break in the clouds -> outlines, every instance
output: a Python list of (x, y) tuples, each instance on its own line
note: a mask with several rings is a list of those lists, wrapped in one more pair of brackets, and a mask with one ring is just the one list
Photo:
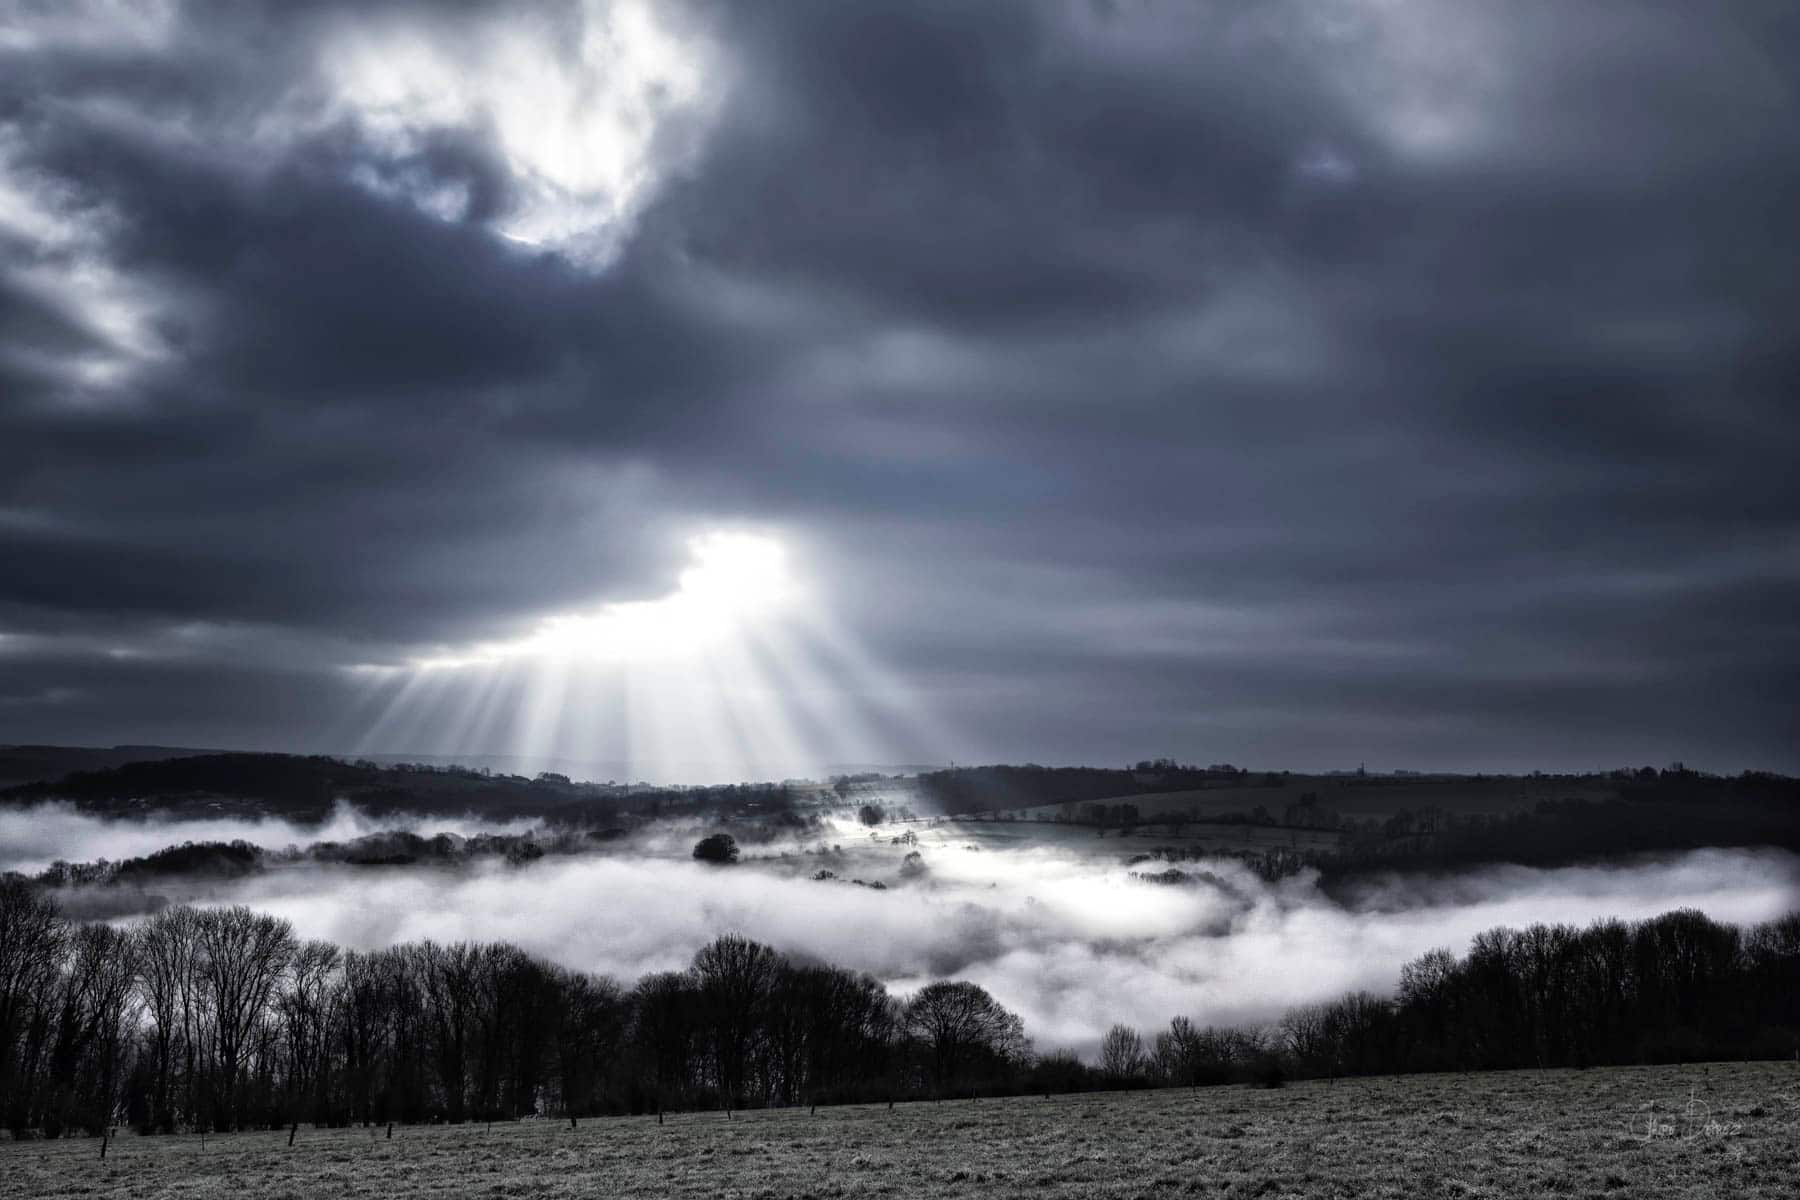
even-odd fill
[[(1785, 4), (793, 4), (46, 4), (0, 3), (0, 740), (471, 753), (533, 751), (637, 762), (1120, 758), (1162, 753), (1296, 766), (1587, 766), (1674, 758), (1722, 769), (1799, 766), (1800, 324), (1800, 29)], [(719, 537), (778, 550), (803, 602), (752, 621), (732, 605), (756, 577), (725, 576), (702, 611), (687, 580)], [(680, 623), (695, 614), (734, 630), (709, 650)], [(694, 652), (632, 657), (664, 640)]]

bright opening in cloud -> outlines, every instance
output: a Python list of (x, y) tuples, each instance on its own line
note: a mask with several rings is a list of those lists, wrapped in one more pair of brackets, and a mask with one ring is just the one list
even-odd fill
[(806, 574), (784, 541), (770, 533), (716, 530), (688, 539), (688, 562), (665, 596), (549, 615), (517, 639), (442, 649), (403, 666), (366, 666), (356, 670), (369, 687), (361, 705), (346, 717), (346, 741), (355, 729), (358, 751), (463, 756), (494, 753), (539, 768), (668, 783), (730, 782), (813, 775), (849, 765), (932, 762), (956, 743), (920, 706), (908, 685), (873, 659), (833, 617), (828, 577)]
[[(591, 0), (567, 23), (536, 13), (504, 8), (474, 31), (451, 23), (357, 20), (345, 24), (322, 57), (334, 113), (348, 113), (394, 163), (412, 159), (438, 134), (472, 134), (492, 140), (509, 177), (513, 201), (494, 226), (513, 240), (559, 249), (580, 260), (608, 259), (668, 167), (687, 158), (690, 139), (717, 93), (717, 58), (692, 31), (671, 29), (671, 11), (636, 0)], [(398, 196), (445, 220), (462, 219), (472, 202), (465, 182), (402, 172), (396, 176), (372, 172), (360, 177), (363, 184)]]
[(761, 535), (713, 532), (689, 540), (692, 564), (680, 574), (676, 591), (657, 600), (608, 604), (593, 611), (548, 616), (530, 635), (514, 641), (482, 644), (462, 651), (416, 659), (414, 665), (426, 669), (449, 668), (527, 658), (563, 663), (618, 663), (675, 658), (705, 653), (752, 621), (767, 618), (792, 605), (800, 595), (799, 585), (789, 572), (785, 550), (777, 540)]

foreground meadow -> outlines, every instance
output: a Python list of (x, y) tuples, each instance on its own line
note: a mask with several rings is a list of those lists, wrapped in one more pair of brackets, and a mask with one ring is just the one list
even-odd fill
[(395, 1129), (300, 1130), (291, 1149), (287, 1131), (201, 1138), (120, 1136), (102, 1161), (97, 1138), (0, 1144), (0, 1194), (35, 1197), (229, 1197), (233, 1200), (368, 1196), (842, 1197), (847, 1196), (1436, 1196), (1787, 1197), (1800, 1177), (1800, 1065), (1763, 1063), (1407, 1077), (1295, 1084), (1279, 1090), (1223, 1088), (852, 1107), (670, 1116), (585, 1120), (575, 1129), (556, 1121)]

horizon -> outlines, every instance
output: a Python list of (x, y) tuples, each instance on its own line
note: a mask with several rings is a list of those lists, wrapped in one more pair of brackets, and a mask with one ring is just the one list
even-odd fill
[[(1748, 776), (1792, 777), (1788, 772), (1753, 766), (1721, 768), (1677, 758), (1660, 763), (1618, 764), (1563, 768), (1497, 769), (1474, 766), (1431, 768), (1374, 765), (1295, 767), (1214, 760), (1210, 763), (1161, 756), (1116, 764), (1091, 761), (974, 761), (930, 763), (822, 763), (804, 770), (783, 772), (774, 768), (742, 776), (719, 775), (702, 769), (677, 777), (655, 779), (602, 769), (626, 767), (627, 763), (563, 758), (530, 759), (508, 754), (452, 754), (275, 749), (266, 747), (178, 746), (151, 743), (123, 742), (102, 744), (0, 743), (0, 750), (68, 750), (81, 751), (176, 750), (199, 755), (260, 755), (327, 758), (346, 763), (369, 762), (384, 768), (412, 765), (460, 767), (528, 777), (544, 772), (567, 775), (572, 783), (621, 786), (641, 784), (661, 788), (704, 788), (736, 784), (773, 785), (788, 782), (821, 782), (863, 774), (883, 774), (898, 778), (943, 771), (1025, 768), (1134, 772), (1164, 770), (1205, 772), (1228, 765), (1249, 776), (1358, 777), (1393, 779), (1540, 777), (1601, 778), (1650, 769), (1660, 773), (1680, 771), (1717, 778)], [(575, 775), (571, 769), (592, 770), (599, 773)]]

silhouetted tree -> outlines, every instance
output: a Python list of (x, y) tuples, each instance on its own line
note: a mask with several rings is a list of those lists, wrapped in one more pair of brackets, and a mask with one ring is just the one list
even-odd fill
[(26, 1129), (37, 1122), (34, 1101), (44, 1040), (51, 1015), (51, 999), (66, 940), (66, 932), (53, 903), (22, 878), (11, 875), (0, 877), (0, 1102), (7, 1124), (14, 1129)]
[(923, 987), (904, 1008), (906, 1028), (922, 1039), (929, 1053), (932, 1080), (940, 1092), (955, 1085), (976, 1071), (993, 1071), (1004, 1064), (1022, 1059), (1028, 1048), (1021, 1020), (994, 1000), (984, 989), (968, 981), (941, 981)]
[(699, 980), (700, 1009), (711, 1057), (715, 1081), (726, 1104), (740, 1101), (748, 1075), (750, 1053), (766, 1017), (770, 994), (777, 975), (779, 956), (768, 947), (733, 933), (717, 938), (695, 955), (694, 970)]
[(731, 864), (738, 861), (740, 852), (737, 844), (732, 835), (724, 833), (716, 833), (703, 838), (694, 846), (693, 857), (697, 860), (717, 864)]
[(203, 1006), (211, 1018), (209, 1031), (215, 1073), (211, 1082), (219, 1116), (227, 1129), (240, 1127), (246, 1068), (256, 1051), (267, 1007), (296, 947), (290, 923), (239, 905), (229, 908), (200, 910), (197, 919), (197, 972)]
[(1141, 1080), (1145, 1074), (1147, 1060), (1141, 1036), (1131, 1027), (1121, 1024), (1114, 1024), (1101, 1041), (1101, 1068), (1113, 1084), (1127, 1084)]

